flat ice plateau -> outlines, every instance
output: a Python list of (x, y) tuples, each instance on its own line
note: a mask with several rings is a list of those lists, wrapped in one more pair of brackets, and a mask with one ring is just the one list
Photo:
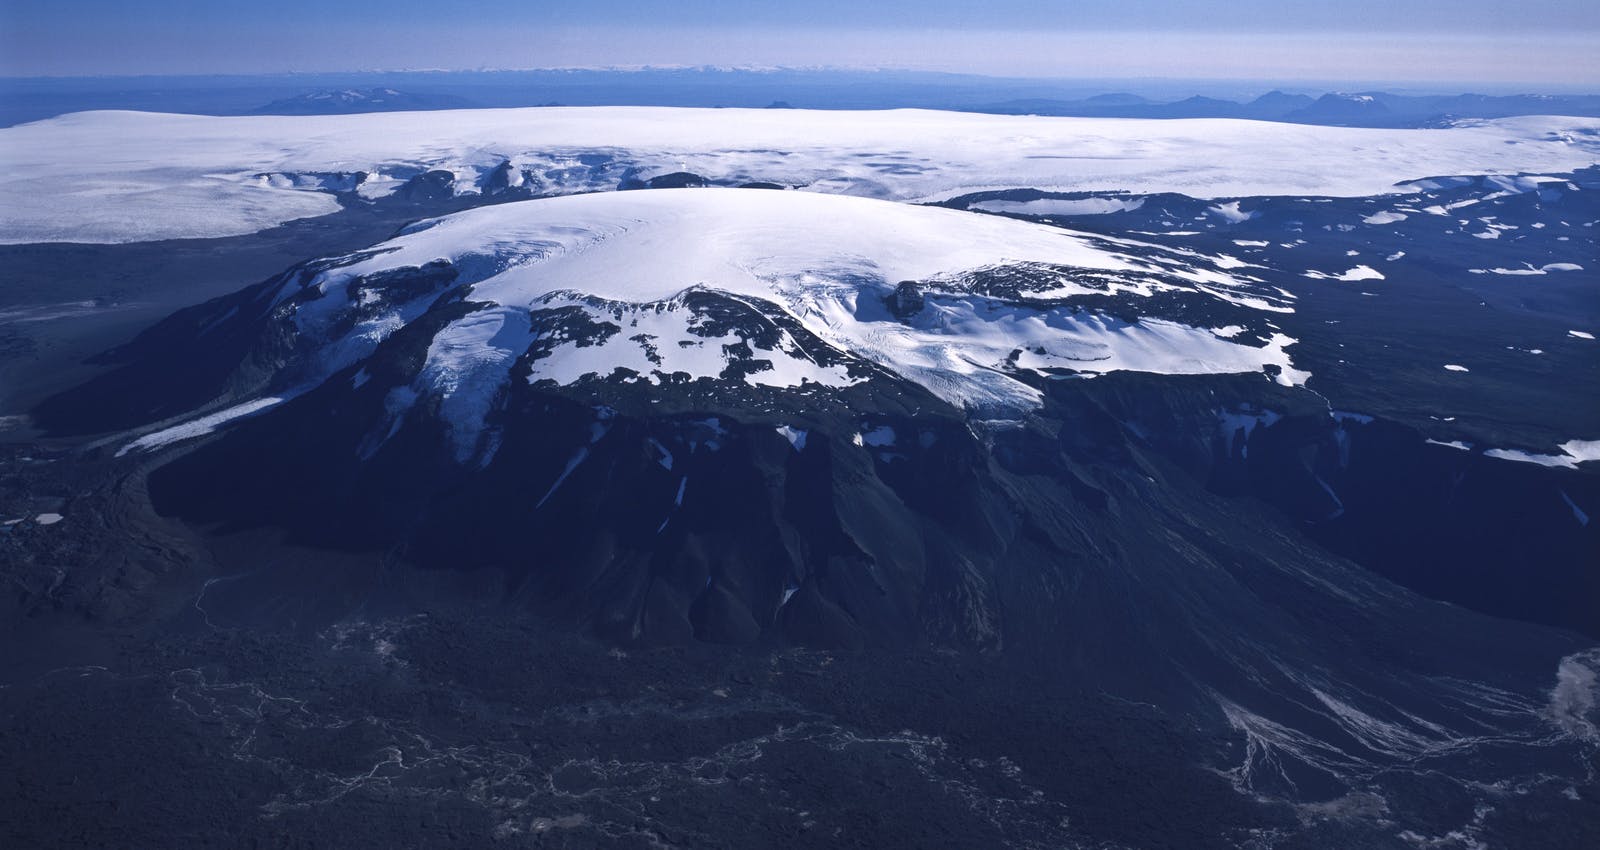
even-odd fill
[(594, 180), (593, 158), (599, 156), (649, 176), (685, 170), (716, 181), (766, 181), (822, 192), (910, 201), (935, 200), (984, 189), (1123, 190), (1138, 193), (1175, 192), (1201, 198), (1285, 195), (1367, 196), (1394, 191), (1397, 183), (1436, 175), (1550, 173), (1585, 167), (1600, 158), (1600, 118), (1538, 117), (1463, 122), (1447, 129), (1393, 130), (1320, 127), (1227, 119), (1159, 120), (1001, 116), (917, 110), (853, 111), (574, 107), (293, 117), (213, 117), (113, 111), (85, 112), (0, 130), (0, 243), (64, 241), (106, 243), (240, 235), (339, 209), (323, 175), (356, 179), (362, 197), (380, 197), (423, 169), (451, 171), (457, 192), (475, 192), (485, 176), (504, 163), (538, 177), (541, 195), (616, 188)]

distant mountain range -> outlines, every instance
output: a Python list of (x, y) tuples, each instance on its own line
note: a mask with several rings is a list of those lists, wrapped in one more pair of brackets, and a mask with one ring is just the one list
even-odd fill
[[(1174, 101), (1160, 101), (1125, 92), (1101, 94), (1081, 99), (1026, 98), (996, 103), (953, 107), (960, 111), (994, 114), (1027, 114), (1052, 116), (1171, 119), (1234, 118), (1332, 126), (1399, 128), (1442, 126), (1456, 120), (1554, 114), (1600, 118), (1600, 95), (1486, 95), (1412, 96), (1379, 91), (1355, 93), (1331, 92), (1317, 97), (1274, 90), (1246, 102), (1197, 95)], [(466, 98), (445, 94), (408, 92), (387, 88), (318, 91), (276, 101), (252, 111), (256, 114), (303, 115), (472, 108), (480, 105)], [(793, 108), (787, 100), (776, 100), (767, 108)], [(583, 105), (581, 96), (578, 103), (546, 102), (519, 105)]]
[(474, 108), (479, 105), (466, 98), (446, 94), (406, 92), (386, 88), (321, 90), (276, 100), (252, 111), (256, 114), (285, 115), (351, 114), (356, 113)]
[(1541, 114), (1600, 117), (1600, 94), (1396, 94), (1379, 84), (1311, 84), (1249, 98), (1262, 84), (1195, 81), (1018, 79), (915, 72), (784, 69), (655, 68), (638, 70), (559, 70), (428, 72), (367, 72), (294, 75), (0, 79), (0, 127), (78, 111), (112, 109), (215, 115), (277, 114), (298, 115), (474, 108), (623, 105), (756, 108), (774, 105), (836, 110), (915, 108), (991, 113), (1099, 117), (1191, 118), (1246, 118), (1314, 124), (1383, 127), (1429, 126), (1451, 120)]
[(1526, 95), (1494, 96), (1471, 94), (1444, 96), (1410, 96), (1378, 91), (1357, 93), (1328, 93), (1316, 98), (1274, 90), (1245, 103), (1196, 95), (1176, 102), (1160, 102), (1125, 93), (1104, 94), (1079, 100), (1029, 99), (1008, 101), (968, 110), (996, 114), (1031, 114), (1061, 116), (1138, 118), (1237, 118), (1335, 126), (1386, 127), (1419, 127), (1439, 125), (1458, 119), (1497, 118), (1542, 114), (1600, 117), (1600, 95)]

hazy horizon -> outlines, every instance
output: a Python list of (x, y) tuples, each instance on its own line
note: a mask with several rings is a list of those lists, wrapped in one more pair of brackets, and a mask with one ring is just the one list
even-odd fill
[(270, 5), (184, 0), (157, 0), (132, 8), (105, 0), (83, 0), (68, 7), (39, 0), (11, 0), (0, 13), (0, 77), (324, 74), (375, 70), (592, 69), (719, 66), (921, 71), (1035, 79), (1110, 79), (1136, 77), (1205, 80), (1391, 80), (1408, 84), (1591, 87), (1599, 84), (1600, 3), (1543, 0), (1511, 6), (1484, 0), (1389, 2), (1357, 0), (1330, 8), (1241, 0), (1223, 8), (1166, 0), (1116, 5), (1012, 0), (987, 4), (887, 2), (862, 10), (840, 0), (817, 0), (804, 4), (702, 0), (671, 4), (626, 0), (546, 3), (533, 8), (506, 0), (461, 0), (446, 7), (411, 0), (383, 3), (361, 0), (335, 4), (288, 0)]
[(1495, 95), (1522, 94), (1578, 95), (1600, 93), (1600, 80), (1589, 82), (1449, 79), (1423, 80), (1408, 78), (1325, 78), (1194, 76), (1036, 76), (894, 67), (860, 67), (829, 65), (765, 65), (755, 64), (629, 64), (459, 68), (413, 67), (328, 69), (244, 72), (22, 74), (0, 73), (0, 81), (44, 83), (82, 81), (207, 81), (308, 80), (362, 79), (371, 83), (388, 77), (452, 77), (456, 76), (571, 73), (662, 74), (678, 72), (742, 74), (891, 75), (924, 76), (929, 80), (987, 80), (1061, 86), (1079, 94), (1130, 93), (1156, 100), (1195, 96), (1248, 98), (1276, 90), (1291, 93), (1316, 94), (1335, 92), (1385, 91), (1396, 94), (1445, 95), (1468, 93)]

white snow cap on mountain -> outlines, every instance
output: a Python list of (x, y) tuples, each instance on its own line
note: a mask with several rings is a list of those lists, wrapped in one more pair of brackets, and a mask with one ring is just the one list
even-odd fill
[(1095, 246), (1079, 235), (1053, 227), (946, 209), (832, 195), (741, 189), (673, 189), (620, 193), (598, 193), (483, 207), (417, 224), (395, 239), (376, 247), (376, 256), (330, 273), (339, 277), (368, 275), (381, 270), (420, 266), (440, 258), (493, 271), (474, 287), (474, 299), (526, 306), (555, 291), (567, 290), (600, 298), (638, 303), (669, 298), (691, 285), (765, 298), (794, 287), (807, 278), (860, 274), (894, 283), (997, 265), (1031, 262), (1113, 271), (1158, 270), (1145, 262)]
[[(708, 290), (783, 311), (825, 343), (925, 386), (957, 406), (1018, 410), (1038, 404), (1039, 392), (1016, 377), (1019, 371), (1064, 368), (1090, 373), (1130, 370), (1182, 374), (1275, 370), (1281, 383), (1304, 382), (1285, 350), (1295, 340), (1277, 333), (1259, 347), (1158, 318), (1128, 322), (1053, 301), (1081, 293), (1068, 281), (1047, 280), (1048, 301), (1018, 305), (978, 294), (963, 286), (967, 272), (1022, 265), (1042, 276), (1064, 266), (1129, 281), (1117, 290), (1139, 296), (1169, 283), (1142, 283), (1140, 277), (1182, 279), (1184, 270), (1151, 264), (1113, 250), (1132, 243), (1100, 241), (1052, 227), (968, 212), (841, 196), (742, 189), (684, 189), (582, 195), (488, 206), (421, 223), (349, 263), (285, 285), (279, 300), (290, 304), (304, 333), (346, 325), (327, 319), (363, 299), (350, 285), (367, 276), (448, 261), (459, 271), (456, 283), (472, 285), (466, 301), (485, 305), (438, 332), (409, 398), (436, 396), (464, 455), (517, 358), (539, 341), (550, 349), (530, 363), (529, 381), (565, 383), (632, 373), (632, 379), (660, 383), (677, 373), (693, 378), (722, 376), (740, 339), (710, 335), (682, 301), (687, 290)], [(785, 331), (774, 348), (754, 347), (754, 358), (768, 363), (742, 380), (760, 386), (843, 386), (861, 380), (838, 365), (823, 366)], [(390, 314), (368, 316), (343, 338), (320, 340), (325, 375), (357, 363), (416, 308), (397, 304)], [(582, 310), (595, 324), (621, 327), (602, 341), (540, 335), (533, 314), (557, 308)], [(930, 288), (926, 303), (911, 316), (896, 316), (885, 302), (902, 280), (924, 281)], [(287, 299), (309, 288), (320, 297), (290, 303)], [(1208, 269), (1209, 292), (1227, 277)]]

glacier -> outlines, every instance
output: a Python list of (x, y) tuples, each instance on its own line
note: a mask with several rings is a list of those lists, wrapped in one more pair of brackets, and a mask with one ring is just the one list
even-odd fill
[(1311, 194), (1354, 197), (1404, 191), (1398, 184), (1421, 176), (1569, 171), (1592, 164), (1600, 147), (1600, 119), (1539, 117), (1468, 121), (1443, 129), (1391, 130), (1321, 127), (1229, 119), (1104, 119), (985, 115), (918, 110), (850, 111), (589, 107), (566, 107), (316, 116), (217, 117), (114, 111), (83, 112), (0, 130), (0, 244), (59, 241), (106, 243), (241, 235), (340, 209), (334, 190), (349, 189), (370, 200), (393, 192), (408, 178), (432, 169), (450, 173), (454, 193), (479, 193), (496, 175), (544, 195), (614, 189), (618, 180), (584, 164), (598, 155), (645, 176), (684, 170), (720, 182), (764, 181), (816, 191), (910, 201), (940, 200), (983, 190), (1026, 188), (1055, 191), (1120, 190), (1136, 193), (1176, 192), (1200, 198)]

